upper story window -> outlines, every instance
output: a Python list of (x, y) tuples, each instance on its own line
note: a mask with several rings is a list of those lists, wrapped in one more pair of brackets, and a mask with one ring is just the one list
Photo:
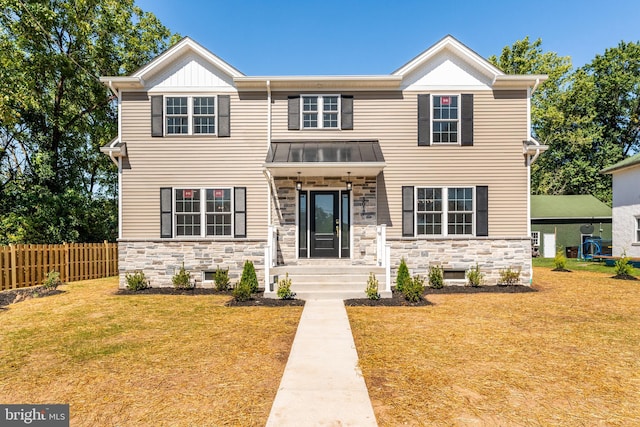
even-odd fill
[(165, 99), (165, 112), (166, 134), (171, 135), (182, 134), (180, 135), (197, 134), (216, 134), (215, 96), (197, 97), (183, 96), (171, 97), (167, 96)]
[(302, 95), (302, 129), (339, 129), (339, 124), (338, 118), (339, 116), (339, 95)]
[(458, 124), (460, 115), (458, 110), (459, 102), (457, 95), (433, 95), (433, 143), (458, 143)]

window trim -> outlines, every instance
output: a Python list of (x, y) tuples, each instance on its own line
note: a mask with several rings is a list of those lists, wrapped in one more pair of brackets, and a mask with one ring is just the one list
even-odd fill
[[(235, 211), (234, 187), (223, 186), (191, 187), (183, 186), (185, 187), (172, 187), (172, 216), (173, 226), (172, 224), (173, 237), (181, 239), (187, 238), (234, 239), (235, 221), (234, 215)], [(206, 217), (208, 213), (206, 209), (206, 190), (229, 190), (230, 194), (230, 210), (228, 213), (230, 217), (230, 235), (223, 235), (207, 234), (207, 226)], [(199, 190), (201, 195), (200, 202), (200, 235), (178, 235), (178, 225), (176, 207), (176, 192), (184, 190)]]
[(635, 242), (636, 244), (640, 244), (640, 215), (634, 217), (636, 225), (636, 237)]
[[(219, 125), (218, 121), (219, 117), (218, 95), (212, 94), (193, 94), (189, 95), (175, 93), (177, 94), (165, 95), (163, 98), (163, 106), (162, 110), (163, 116), (163, 129), (165, 137), (203, 136), (218, 136)], [(215, 133), (194, 133), (194, 117), (208, 117), (212, 115), (195, 115), (193, 102), (195, 98), (213, 98), (214, 114), (213, 113)], [(170, 133), (169, 131), (167, 117), (182, 116), (184, 115), (167, 115), (167, 103), (170, 98), (187, 98), (187, 133)]]
[[(440, 186), (436, 185), (432, 185), (428, 186), (414, 186), (414, 236), (419, 237), (476, 237), (477, 203), (476, 186), (472, 185)], [(450, 211), (448, 206), (449, 200), (448, 189), (459, 188), (472, 189), (471, 234), (449, 234), (448, 230), (449, 224), (449, 220), (448, 215)], [(440, 212), (441, 216), (441, 234), (418, 234), (418, 214), (427, 212), (429, 211), (418, 211), (418, 196), (419, 190), (424, 188), (435, 189), (441, 189), (441, 195), (442, 208)], [(457, 212), (469, 212), (467, 211), (454, 211)]]
[[(341, 116), (342, 114), (342, 101), (341, 103), (342, 96), (339, 94), (318, 94), (309, 93), (300, 95), (300, 117), (299, 130), (342, 130)], [(317, 110), (313, 110), (317, 113), (317, 127), (308, 127), (304, 125), (304, 117), (305, 113), (304, 108), (304, 97), (317, 97)], [(326, 113), (336, 114), (336, 127), (324, 127), (324, 116), (325, 112), (324, 107), (324, 97), (336, 97), (337, 110), (327, 110)]]
[[(462, 112), (462, 94), (460, 93), (454, 94), (440, 93), (432, 94), (430, 96), (430, 137), (431, 145), (456, 146), (461, 145), (462, 124), (462, 120), (461, 116)], [(455, 120), (447, 119), (435, 119), (435, 97), (455, 97), (457, 100), (457, 117)], [(442, 123), (445, 122), (456, 122), (456, 142), (436, 142), (434, 136), (435, 132), (435, 123)]]

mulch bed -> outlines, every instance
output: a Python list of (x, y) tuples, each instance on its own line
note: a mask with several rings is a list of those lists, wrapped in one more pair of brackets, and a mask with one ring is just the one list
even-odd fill
[(611, 277), (614, 279), (635, 281), (640, 280), (634, 276), (628, 275), (616, 275)]
[(55, 289), (45, 289), (40, 286), (35, 287), (31, 287), (8, 290), (0, 292), (0, 307), (4, 307), (10, 304), (16, 303), (27, 300), (27, 299), (44, 297), (64, 293), (64, 291)]
[(477, 287), (463, 286), (446, 286), (440, 289), (426, 288), (421, 301), (415, 303), (407, 301), (400, 292), (393, 290), (391, 298), (387, 298), (376, 300), (364, 299), (350, 299), (345, 301), (345, 306), (423, 306), (434, 305), (425, 298), (430, 294), (465, 294), (488, 293), (521, 293), (536, 292), (536, 290), (527, 286), (517, 285), (515, 286), (481, 286)]
[[(223, 295), (232, 298), (232, 291), (219, 291), (213, 288), (176, 289), (169, 287), (164, 288), (148, 288), (137, 291), (132, 291), (125, 289), (120, 289), (115, 293), (118, 295), (182, 295)], [(287, 300), (268, 298), (264, 298), (263, 292), (253, 293), (250, 300), (240, 302), (232, 299), (225, 305), (234, 307), (243, 306), (263, 306), (267, 307), (290, 306), (303, 306), (305, 301), (296, 299), (291, 300)]]
[(564, 268), (555, 268), (553, 269), (552, 270), (552, 271), (557, 272), (570, 272), (572, 271)]

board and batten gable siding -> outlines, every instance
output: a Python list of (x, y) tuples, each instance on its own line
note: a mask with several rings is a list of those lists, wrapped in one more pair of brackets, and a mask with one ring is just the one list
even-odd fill
[(489, 237), (527, 237), (527, 170), (522, 152), (522, 141), (527, 138), (527, 91), (484, 91), (439, 92), (431, 91), (432, 94), (472, 93), (474, 97), (474, 146), (444, 145), (417, 146), (417, 94), (426, 92), (341, 92), (353, 96), (353, 130), (288, 130), (288, 97), (296, 93), (276, 93), (273, 97), (273, 139), (294, 139), (304, 141), (339, 139), (379, 139), (387, 166), (379, 180), (383, 179), (386, 191), (387, 207), (379, 201), (385, 196), (378, 195), (378, 222), (388, 224), (387, 235), (391, 238), (400, 238), (402, 234), (402, 186), (489, 186), (488, 225)]
[(151, 137), (151, 103), (149, 94), (145, 92), (123, 92), (121, 105), (122, 123), (122, 141), (126, 142), (128, 157), (122, 172), (122, 238), (127, 239), (160, 239), (160, 188), (165, 187), (187, 188), (246, 187), (247, 239), (261, 239), (266, 237), (267, 229), (266, 197), (267, 185), (262, 169), (267, 150), (267, 140), (266, 93), (223, 93), (230, 96), (231, 126), (230, 137), (204, 136), (173, 136)]

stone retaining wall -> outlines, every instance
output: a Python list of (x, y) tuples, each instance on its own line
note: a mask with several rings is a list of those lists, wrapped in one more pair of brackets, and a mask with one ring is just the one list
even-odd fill
[(234, 284), (240, 279), (245, 261), (249, 260), (253, 262), (260, 285), (264, 286), (264, 250), (267, 241), (259, 240), (242, 239), (229, 241), (166, 241), (162, 240), (140, 241), (132, 241), (122, 240), (118, 242), (120, 288), (126, 287), (125, 274), (138, 270), (142, 271), (149, 280), (152, 287), (173, 287), (172, 278), (184, 263), (185, 270), (191, 273), (191, 278), (196, 281), (196, 287), (215, 287), (213, 282), (203, 283), (202, 271), (215, 271), (217, 267), (229, 269), (230, 283)]

